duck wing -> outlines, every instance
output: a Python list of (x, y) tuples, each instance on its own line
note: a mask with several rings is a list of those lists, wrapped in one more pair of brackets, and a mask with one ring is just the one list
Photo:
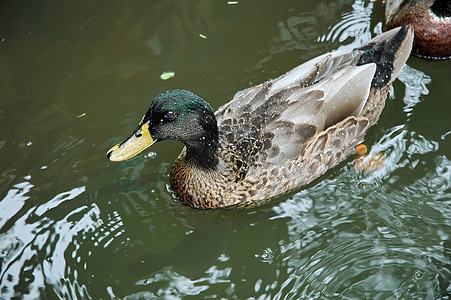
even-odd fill
[[(236, 143), (242, 152), (251, 148), (245, 147), (240, 147), (240, 143), (253, 144), (256, 151), (265, 152), (264, 158), (271, 164), (282, 164), (298, 158), (308, 140), (346, 118), (359, 115), (367, 100), (371, 88), (371, 84), (376, 68), (375, 64), (357, 65), (361, 55), (361, 51), (352, 49), (322, 55), (303, 64), (275, 79), (237, 93), (232, 101), (221, 107), (216, 114), (220, 132), (226, 134), (228, 143)], [(255, 145), (259, 140), (264, 145)]]

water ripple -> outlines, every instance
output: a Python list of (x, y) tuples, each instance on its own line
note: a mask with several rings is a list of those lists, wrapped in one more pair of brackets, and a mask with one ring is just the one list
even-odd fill
[[(427, 138), (418, 132), (410, 130), (403, 124), (390, 129), (371, 147), (372, 151), (385, 153), (386, 161), (385, 167), (378, 171), (358, 174), (351, 168), (351, 161), (331, 176), (324, 178), (313, 186), (296, 194), (290, 199), (272, 208), (278, 213), (272, 220), (287, 219), (289, 238), (283, 241), (274, 258), (275, 264), (286, 263), (288, 273), (274, 294), (265, 294), (277, 299), (319, 298), (400, 299), (416, 297), (432, 299), (447, 295), (450, 291), (449, 280), (451, 276), (451, 234), (450, 207), (451, 161), (444, 155), (437, 155), (442, 143)], [(267, 284), (266, 289), (272, 292)]]
[[(397, 222), (392, 221), (396, 218), (393, 212), (384, 209), (378, 214), (372, 213), (368, 215), (364, 214), (366, 202), (359, 205), (357, 199), (353, 204), (361, 207), (349, 216), (349, 211), (338, 212), (339, 215), (331, 220), (320, 218), (319, 212), (300, 217), (293, 206), (285, 213), (293, 216), (290, 225), (291, 238), (281, 246), (278, 260), (282, 259), (288, 265), (289, 275), (274, 298), (282, 298), (287, 294), (287, 299), (344, 297), (357, 298), (403, 298), (418, 295), (428, 298), (436, 297), (439, 290), (447, 290), (445, 283), (449, 275), (450, 258), (442, 256), (445, 249), (442, 240), (449, 240), (449, 235), (438, 234), (432, 230), (421, 232), (412, 232), (412, 228), (418, 228), (418, 224), (414, 224), (410, 218), (403, 217), (397, 218)], [(315, 220), (307, 230), (299, 231), (298, 221), (308, 218)], [(417, 236), (428, 236), (428, 241), (424, 241)], [(415, 215), (416, 223), (420, 220)], [(428, 221), (425, 227), (431, 226)], [(330, 246), (323, 247), (326, 243)], [(308, 197), (305, 193), (302, 197)]]
[(14, 215), (22, 208), (25, 203), (30, 197), (26, 194), (35, 186), (29, 182), (30, 177), (28, 175), (23, 179), (29, 179), (17, 184), (16, 184), (10, 189), (8, 191), (6, 195), (0, 202), (0, 228), (2, 228), (9, 220), (8, 216)]
[[(77, 271), (72, 272), (71, 267), (67, 265), (67, 250), (74, 246), (73, 241), (77, 235), (90, 231), (100, 225), (98, 216), (100, 211), (94, 204), (90, 207), (84, 206), (79, 206), (67, 213), (65, 217), (59, 220), (53, 220), (52, 209), (63, 209), (67, 201), (72, 201), (85, 192), (85, 186), (74, 188), (66, 192), (62, 192), (49, 201), (30, 209), (16, 219), (13, 226), (9, 228), (2, 228), (0, 248), (3, 262), (0, 277), (2, 297), (9, 298), (22, 294), (32, 298), (41, 298), (40, 289), (48, 285), (54, 286), (54, 292), (63, 298), (72, 297), (77, 294), (83, 298), (88, 295), (85, 288), (77, 283)], [(27, 196), (21, 196), (24, 200)], [(7, 213), (11, 215), (11, 210)]]
[(399, 74), (398, 79), (406, 85), (404, 101), (406, 105), (403, 110), (410, 116), (412, 114), (414, 106), (420, 102), (422, 97), (429, 94), (429, 90), (426, 86), (432, 82), (431, 77), (427, 75), (423, 72), (413, 68), (407, 65), (405, 65), (402, 72)]
[(357, 47), (361, 45), (365, 42), (371, 39), (370, 25), (372, 10), (373, 12), (373, 3), (369, 2), (365, 7), (365, 1), (357, 0), (352, 4), (352, 11), (342, 13), (341, 20), (334, 25), (327, 28), (327, 33), (317, 38), (317, 42), (324, 42), (329, 41), (333, 43), (337, 41), (341, 44), (346, 43), (345, 47), (350, 47), (350, 45)]
[[(215, 291), (219, 286), (222, 291), (225, 286), (227, 296), (231, 296), (234, 290), (233, 286), (230, 282), (229, 278), (232, 271), (232, 267), (221, 268), (217, 266), (212, 266), (205, 272), (205, 276), (198, 279), (191, 279), (185, 276), (179, 274), (171, 269), (167, 269), (153, 276), (137, 281), (135, 285), (142, 288), (145, 290), (124, 296), (124, 299), (143, 299), (142, 297), (147, 299), (176, 298), (183, 296), (195, 296), (203, 293), (215, 298)], [(205, 293), (208, 289), (210, 292)]]

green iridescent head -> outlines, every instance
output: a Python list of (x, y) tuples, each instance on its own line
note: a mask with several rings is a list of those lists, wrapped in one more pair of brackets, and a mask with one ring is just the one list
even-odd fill
[(188, 150), (200, 151), (216, 146), (218, 137), (218, 129), (216, 119), (213, 111), (209, 104), (201, 98), (193, 93), (185, 90), (178, 89), (164, 92), (159, 95), (155, 98), (133, 134), (129, 138), (110, 149), (107, 155), (110, 160), (115, 161), (120, 161), (128, 159), (139, 153), (158, 141), (167, 140), (177, 140), (182, 142), (187, 146)]

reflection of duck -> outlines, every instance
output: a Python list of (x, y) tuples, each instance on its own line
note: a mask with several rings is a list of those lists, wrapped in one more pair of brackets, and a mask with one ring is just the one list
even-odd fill
[(134, 156), (157, 141), (170, 139), (182, 141), (186, 146), (173, 165), (170, 175), (171, 186), (175, 193), (185, 204), (198, 208), (206, 208), (254, 206), (308, 183), (345, 158), (362, 139), (367, 129), (376, 122), (382, 110), (389, 87), (401, 70), (410, 53), (414, 33), (409, 26), (392, 30), (377, 37), (362, 47), (325, 54), (297, 67), (280, 77), (237, 93), (233, 100), (223, 106), (214, 114), (209, 104), (193, 93), (183, 90), (168, 91), (156, 97), (135, 131), (128, 139), (109, 150), (108, 158), (113, 161), (125, 160)]
[(392, 28), (406, 24), (411, 24), (414, 28), (415, 32), (414, 45), (412, 50), (412, 54), (428, 59), (434, 60), (451, 59), (451, 0), (387, 0), (386, 9), (386, 18), (387, 28)]

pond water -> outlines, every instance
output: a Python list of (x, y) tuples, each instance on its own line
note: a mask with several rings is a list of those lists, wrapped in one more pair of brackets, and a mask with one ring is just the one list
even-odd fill
[[(133, 131), (155, 95), (168, 89), (179, 88), (189, 89), (209, 101), (214, 109), (230, 100), (235, 92), (275, 77), (311, 58), (339, 48), (357, 46), (384, 30), (384, 4), (379, 1), (342, 0), (296, 1), (123, 1), (0, 1), (0, 299), (143, 299), (162, 298), (297, 299), (301, 298), (394, 299), (398, 298), (447, 299), (451, 293), (451, 120), (451, 62), (426, 62), (413, 56), (394, 85), (380, 121), (367, 133), (365, 143), (371, 151), (384, 153), (387, 162), (384, 168), (372, 173), (356, 173), (351, 157), (302, 190), (279, 198), (264, 206), (248, 210), (200, 211), (184, 206), (174, 198), (168, 187), (168, 170), (183, 146), (176, 142), (159, 143), (126, 163), (111, 163), (105, 158), (106, 151)], [(175, 71), (175, 78), (163, 81), (159, 76), (166, 71)]]

